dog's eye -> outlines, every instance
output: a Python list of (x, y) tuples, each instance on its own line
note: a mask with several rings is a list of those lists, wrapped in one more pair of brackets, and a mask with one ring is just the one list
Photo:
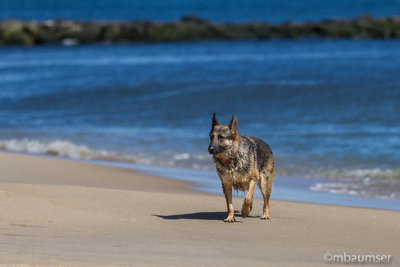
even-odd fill
[(218, 136), (219, 141), (221, 141), (225, 138), (221, 135)]

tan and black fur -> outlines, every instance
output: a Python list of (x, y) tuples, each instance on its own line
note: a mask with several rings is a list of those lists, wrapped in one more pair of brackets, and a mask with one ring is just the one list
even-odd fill
[(252, 206), (252, 200), (256, 184), (258, 184), (263, 196), (264, 200), (263, 214), (260, 219), (269, 219), (269, 202), (274, 176), (274, 159), (272, 151), (268, 144), (257, 138), (240, 135), (238, 131), (238, 121), (234, 114), (229, 125), (219, 125), (214, 112), (212, 120), (212, 128), (210, 132), (210, 144), (208, 148), (210, 154), (212, 154), (216, 166), (217, 172), (221, 180), (227, 204), (228, 215), (224, 222), (235, 222), (234, 211), (232, 203), (232, 188), (243, 191), (249, 190), (243, 202), (241, 213), (242, 217), (246, 217), (250, 213)]

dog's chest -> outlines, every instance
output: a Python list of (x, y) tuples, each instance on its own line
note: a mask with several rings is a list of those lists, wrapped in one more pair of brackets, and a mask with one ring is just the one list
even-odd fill
[(249, 186), (249, 184), (253, 176), (251, 174), (248, 169), (248, 168), (242, 166), (242, 164), (236, 162), (236, 164), (230, 163), (232, 162), (228, 162), (226, 163), (217, 163), (216, 165), (218, 174), (223, 184), (224, 183), (230, 183), (236, 190), (240, 190), (243, 191), (248, 190)]

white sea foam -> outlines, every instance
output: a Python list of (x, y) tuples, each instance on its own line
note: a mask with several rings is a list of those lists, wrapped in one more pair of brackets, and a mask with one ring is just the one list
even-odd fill
[(145, 164), (151, 164), (152, 160), (147, 158), (138, 156), (136, 157), (132, 155), (119, 153), (115, 151), (91, 148), (86, 145), (79, 145), (67, 140), (43, 141), (25, 138), (23, 139), (18, 139), (0, 140), (0, 150), (4, 150), (16, 152), (39, 154), (46, 154), (48, 155), (65, 157), (75, 159), (99, 160), (106, 161), (118, 161)]
[[(0, 150), (3, 150), (17, 152), (39, 154), (45, 154), (54, 156), (58, 156), (76, 159), (83, 159), (94, 160), (111, 161), (132, 162), (130, 163), (159, 165), (175, 167), (183, 167), (203, 169), (209, 169), (209, 166), (205, 164), (198, 164), (198, 160), (196, 160), (199, 156), (198, 154), (180, 153), (164, 155), (163, 156), (157, 155), (150, 155), (138, 152), (139, 153), (129, 154), (111, 150), (97, 149), (81, 144), (76, 144), (67, 140), (59, 140), (47, 141), (25, 138), (21, 139), (12, 139), (0, 140)], [(206, 161), (211, 164), (211, 160)], [(158, 153), (163, 154), (163, 152)]]
[(312, 190), (317, 191), (323, 191), (336, 194), (342, 194), (366, 197), (370, 197), (384, 199), (400, 199), (400, 169), (369, 168), (357, 168), (351, 169), (330, 170), (322, 172), (317, 172), (317, 175), (322, 178), (327, 178), (335, 181), (323, 183), (325, 182), (317, 183), (309, 188)]
[(92, 149), (85, 145), (78, 145), (73, 143), (69, 141), (62, 140), (58, 140), (46, 142), (24, 138), (25, 139), (20, 139), (0, 140), (0, 149), (18, 152), (34, 153), (43, 154), (47, 154), (68, 157), (78, 159), (80, 158), (85, 159), (94, 159), (96, 158), (112, 156), (112, 153), (105, 150), (100, 150)]
[(331, 182), (329, 183), (317, 183), (309, 188), (310, 190), (327, 192), (335, 194), (340, 194), (356, 196), (373, 198), (386, 199), (400, 199), (400, 193), (396, 190), (390, 192), (390, 186), (386, 185), (385, 187), (379, 186), (371, 186), (369, 187), (359, 183)]
[(190, 154), (186, 153), (180, 153), (182, 154), (178, 154), (173, 157), (175, 161), (176, 160), (181, 160), (190, 159)]
[(356, 178), (369, 179), (373, 178), (396, 179), (400, 179), (400, 169), (394, 169), (372, 168), (364, 168), (362, 169), (348, 169), (330, 170), (326, 171), (318, 172), (319, 176), (330, 178)]

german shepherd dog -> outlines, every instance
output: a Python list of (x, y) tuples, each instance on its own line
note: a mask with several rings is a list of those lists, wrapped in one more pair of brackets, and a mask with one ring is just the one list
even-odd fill
[(264, 200), (263, 214), (260, 218), (266, 220), (270, 218), (269, 213), (269, 202), (274, 176), (274, 158), (270, 146), (261, 140), (255, 137), (249, 137), (239, 134), (238, 129), (238, 121), (234, 114), (229, 125), (220, 125), (214, 112), (212, 120), (212, 127), (210, 133), (210, 144), (208, 148), (209, 153), (212, 154), (216, 167), (217, 172), (221, 180), (224, 194), (226, 199), (228, 215), (224, 222), (235, 222), (233, 205), (232, 204), (232, 186), (235, 190), (248, 191), (241, 209), (241, 215), (244, 219), (249, 214), (252, 208), (252, 200), (256, 184), (258, 184), (263, 196)]

